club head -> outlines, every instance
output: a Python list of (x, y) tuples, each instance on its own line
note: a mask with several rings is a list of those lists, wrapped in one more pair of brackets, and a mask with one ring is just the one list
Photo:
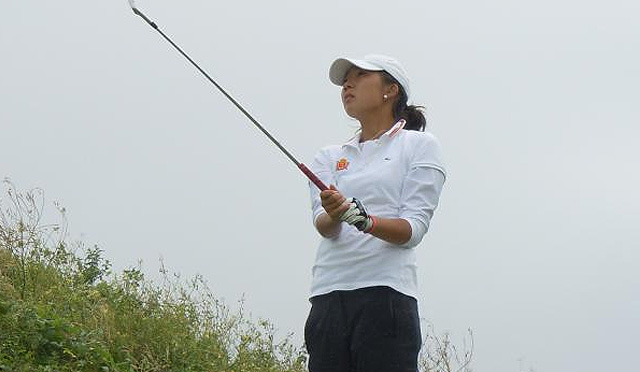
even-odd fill
[(136, 8), (134, 0), (128, 0), (129, 3), (131, 8), (133, 9), (137, 9)]

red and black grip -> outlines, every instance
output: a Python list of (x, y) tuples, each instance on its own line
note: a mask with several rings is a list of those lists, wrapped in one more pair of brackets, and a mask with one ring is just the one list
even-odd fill
[(307, 176), (309, 180), (315, 184), (321, 191), (328, 190), (328, 187), (310, 170), (302, 163), (299, 163), (298, 166), (301, 171)]

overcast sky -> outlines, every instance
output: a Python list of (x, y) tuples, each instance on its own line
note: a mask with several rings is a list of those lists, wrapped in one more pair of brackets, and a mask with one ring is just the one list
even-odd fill
[[(441, 1), (270, 1), (138, 0), (138, 7), (157, 23), (303, 162), (310, 163), (319, 147), (348, 139), (358, 126), (342, 112), (338, 88), (328, 83), (328, 67), (334, 58), (375, 52), (395, 56), (405, 65), (411, 79), (414, 102), (427, 106), (429, 127), (443, 145), (449, 176), (429, 233), (419, 247), (421, 316), (460, 343), (468, 327), (475, 335), (474, 371), (515, 372), (520, 369), (550, 372), (637, 371), (637, 348), (640, 337), (640, 147), (640, 2), (635, 0)], [(126, 1), (64, 1), (4, 0), (0, 12), (0, 177), (10, 177), (19, 189), (43, 188), (49, 205), (58, 200), (67, 208), (72, 237), (102, 247), (117, 270), (136, 264), (139, 259), (151, 277), (156, 276), (160, 257), (171, 270), (190, 276), (201, 273), (218, 296), (231, 305), (244, 296), (252, 316), (270, 319), (285, 334), (293, 331), (296, 344), (302, 344), (302, 331), (309, 307), (307, 296), (318, 237), (312, 226), (306, 180), (293, 165), (161, 37), (130, 10)]]

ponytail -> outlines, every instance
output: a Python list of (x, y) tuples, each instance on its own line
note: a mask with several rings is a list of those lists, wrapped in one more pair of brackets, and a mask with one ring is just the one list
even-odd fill
[(399, 91), (399, 95), (393, 106), (393, 113), (396, 120), (404, 119), (406, 122), (404, 129), (409, 130), (424, 131), (426, 127), (426, 119), (424, 115), (424, 106), (414, 105), (407, 105), (408, 98), (406, 93), (401, 84), (388, 73), (382, 70), (382, 74), (386, 81), (391, 84), (397, 84)]

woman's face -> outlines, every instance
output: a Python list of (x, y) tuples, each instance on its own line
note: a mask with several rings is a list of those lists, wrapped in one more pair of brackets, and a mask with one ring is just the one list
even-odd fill
[(349, 71), (345, 77), (341, 94), (343, 106), (347, 114), (351, 117), (357, 119), (363, 118), (369, 113), (378, 111), (385, 102), (383, 98), (387, 87), (382, 78), (382, 76), (379, 72), (364, 70), (354, 66)]

